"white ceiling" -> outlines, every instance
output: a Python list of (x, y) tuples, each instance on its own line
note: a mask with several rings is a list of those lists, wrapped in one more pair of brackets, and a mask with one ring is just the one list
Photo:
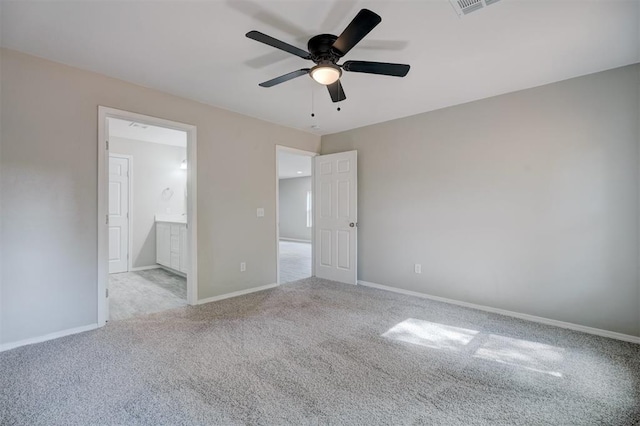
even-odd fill
[(109, 118), (109, 135), (123, 138), (143, 141), (181, 147), (187, 148), (187, 137), (186, 132), (172, 129), (155, 126), (137, 122), (133, 122), (114, 118)]
[(311, 176), (311, 171), (312, 157), (310, 156), (294, 154), (287, 152), (281, 152), (278, 153), (278, 175), (280, 179), (293, 178), (298, 177)]
[[(297, 1), (228, 0), (224, 1), (102, 1), (2, 1), (2, 46), (157, 89), (280, 124), (320, 134), (328, 134), (625, 65), (640, 62), (639, 1), (635, 0), (504, 0), (459, 19), (448, 0), (414, 1), (355, 1), (351, 0)], [(338, 35), (363, 6), (381, 15), (383, 20), (345, 59), (408, 63), (413, 67), (405, 79), (345, 72), (342, 80), (347, 97), (338, 113), (325, 88), (304, 76), (272, 88), (258, 88), (258, 83), (313, 63), (246, 38), (244, 34), (252, 28), (305, 49), (307, 38), (324, 31)], [(315, 99), (315, 118), (310, 117), (312, 92)]]

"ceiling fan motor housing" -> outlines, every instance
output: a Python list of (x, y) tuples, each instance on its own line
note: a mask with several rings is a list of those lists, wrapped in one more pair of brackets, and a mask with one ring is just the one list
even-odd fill
[(308, 50), (311, 54), (311, 58), (316, 64), (325, 63), (330, 63), (334, 64), (339, 60), (342, 55), (332, 47), (338, 37), (331, 34), (320, 34), (311, 38), (308, 43)]

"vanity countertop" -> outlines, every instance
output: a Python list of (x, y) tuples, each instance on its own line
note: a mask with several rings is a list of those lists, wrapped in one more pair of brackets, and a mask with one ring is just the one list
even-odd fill
[(156, 214), (155, 217), (155, 221), (158, 222), (167, 222), (179, 224), (185, 224), (187, 223), (187, 219), (186, 215), (174, 214)]

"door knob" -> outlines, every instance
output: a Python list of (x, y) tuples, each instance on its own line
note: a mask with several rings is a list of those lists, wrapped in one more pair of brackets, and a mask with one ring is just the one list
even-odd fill
[(351, 228), (355, 227), (355, 223), (354, 222), (350, 222), (352, 223), (349, 223), (349, 227), (353, 227)]

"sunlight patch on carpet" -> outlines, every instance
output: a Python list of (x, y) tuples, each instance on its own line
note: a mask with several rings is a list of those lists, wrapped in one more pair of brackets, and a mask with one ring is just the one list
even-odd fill
[(512, 338), (496, 335), (489, 335), (485, 343), (475, 352), (474, 357), (493, 361), (518, 367), (537, 372), (548, 374), (557, 377), (564, 377), (557, 367), (564, 361), (564, 349), (554, 346), (525, 340)]
[(400, 341), (438, 349), (459, 350), (470, 342), (479, 331), (445, 325), (411, 318), (397, 324), (382, 335), (384, 337)]

